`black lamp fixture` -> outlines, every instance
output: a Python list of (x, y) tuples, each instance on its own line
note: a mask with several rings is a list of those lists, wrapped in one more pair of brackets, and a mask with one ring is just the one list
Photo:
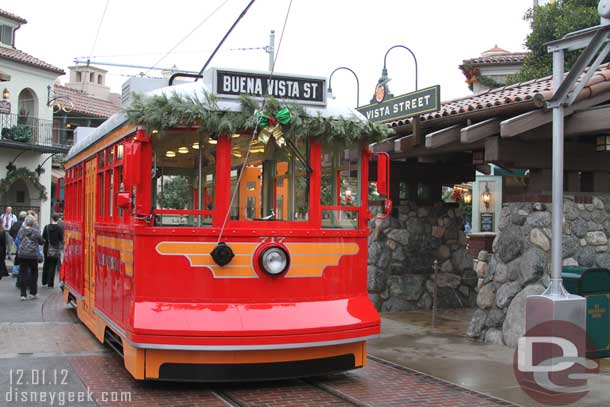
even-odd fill
[(26, 151), (24, 150), (17, 154), (6, 166), (7, 173), (10, 173), (16, 170), (16, 166), (14, 164), (15, 162), (18, 158), (21, 155)]
[(360, 87), (359, 83), (359, 79), (356, 73), (351, 69), (347, 67), (342, 66), (333, 70), (329, 76), (328, 87), (327, 92), (329, 97), (333, 96), (332, 95), (332, 88), (331, 84), (334, 73), (340, 70), (346, 70), (352, 73), (356, 81), (357, 90), (355, 91), (357, 92), (356, 97), (357, 100), (356, 107), (360, 107), (359, 99)]
[(40, 177), (45, 171), (45, 169), (43, 167), (43, 166), (46, 162), (47, 161), (55, 155), (59, 153), (52, 153), (40, 164), (36, 167), (35, 171), (38, 175)]
[(384, 56), (384, 62), (382, 72), (375, 90), (375, 94), (370, 103), (381, 103), (384, 99), (393, 97), (388, 88), (387, 83), (391, 80), (388, 75), (387, 64), (387, 57), (389, 53), (392, 49), (398, 48), (402, 48), (408, 51), (412, 56), (414, 60), (415, 68), (415, 90), (418, 90), (418, 64), (417, 59), (415, 55), (411, 49), (403, 45), (398, 44), (391, 47), (387, 50)]

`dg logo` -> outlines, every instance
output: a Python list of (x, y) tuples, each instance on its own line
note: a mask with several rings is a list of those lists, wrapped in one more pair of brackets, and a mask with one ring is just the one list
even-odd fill
[(551, 406), (560, 406), (574, 403), (588, 394), (588, 379), (599, 372), (599, 364), (592, 360), (586, 358), (587, 341), (585, 332), (579, 327), (567, 321), (547, 321), (532, 328), (520, 339), (514, 356), (514, 374), (520, 386), (531, 398), (540, 403)]

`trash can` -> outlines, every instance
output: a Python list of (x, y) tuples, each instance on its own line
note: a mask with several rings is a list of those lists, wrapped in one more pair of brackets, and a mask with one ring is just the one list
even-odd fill
[(610, 294), (610, 270), (603, 268), (590, 268), (569, 266), (562, 269), (563, 285), (569, 293), (579, 295), (586, 298), (587, 302), (587, 308), (586, 329), (589, 342), (587, 346), (587, 357), (594, 358), (601, 358), (610, 356), (610, 320), (609, 316)]

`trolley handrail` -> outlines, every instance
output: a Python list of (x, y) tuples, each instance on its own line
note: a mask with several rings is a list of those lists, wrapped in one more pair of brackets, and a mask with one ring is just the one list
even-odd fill
[(153, 215), (207, 215), (212, 216), (215, 211), (211, 210), (191, 210), (171, 209), (153, 209)]

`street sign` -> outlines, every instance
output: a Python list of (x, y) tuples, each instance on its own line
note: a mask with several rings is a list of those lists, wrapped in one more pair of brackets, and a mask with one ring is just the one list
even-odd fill
[(214, 85), (216, 94), (228, 97), (237, 97), (241, 94), (247, 94), (256, 97), (263, 97), (270, 96), (281, 99), (287, 99), (310, 104), (326, 104), (326, 80), (322, 78), (280, 75), (276, 74), (248, 72), (221, 70), (219, 68), (215, 73)]
[(365, 116), (369, 121), (376, 122), (381, 122), (398, 118), (406, 118), (426, 113), (440, 110), (440, 84), (430, 87), (382, 101), (357, 108), (357, 110)]

